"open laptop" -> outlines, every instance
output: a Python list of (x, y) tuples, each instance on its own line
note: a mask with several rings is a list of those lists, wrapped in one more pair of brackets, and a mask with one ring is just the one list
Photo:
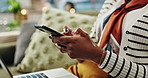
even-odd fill
[(31, 73), (21, 75), (13, 76), (12, 74), (4, 62), (5, 61), (1, 58), (3, 57), (0, 57), (0, 63), (2, 67), (10, 76), (10, 78), (79, 78), (77, 77), (71, 73), (67, 71), (63, 68), (59, 68), (53, 69), (42, 71)]

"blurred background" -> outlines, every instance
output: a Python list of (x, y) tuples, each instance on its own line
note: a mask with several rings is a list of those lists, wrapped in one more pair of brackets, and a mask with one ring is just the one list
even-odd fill
[(102, 4), (104, 1), (105, 0), (0, 0), (0, 12), (9, 12), (9, 8), (10, 10), (12, 5), (9, 5), (13, 3), (15, 5), (17, 5), (16, 1), (17, 2), (20, 4), (21, 8), (34, 9), (38, 9), (38, 10), (42, 8), (43, 5), (49, 3), (50, 6), (63, 10), (64, 10), (64, 7), (68, 2), (74, 4), (74, 6), (78, 11), (83, 10), (99, 10), (101, 8)]
[(79, 12), (97, 11), (99, 11), (104, 1), (105, 0), (0, 0), (0, 31), (10, 31), (15, 29), (13, 28), (20, 25), (22, 21), (38, 21), (41, 16), (42, 12), (48, 8), (51, 7), (56, 8), (62, 10), (68, 11), (72, 13)]

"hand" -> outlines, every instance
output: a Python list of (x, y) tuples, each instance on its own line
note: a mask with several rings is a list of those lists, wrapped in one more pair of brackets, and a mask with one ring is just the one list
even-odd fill
[[(64, 29), (64, 33), (63, 34), (67, 36), (73, 36), (74, 34), (72, 30), (67, 26), (65, 26)], [(85, 61), (81, 59), (77, 59), (78, 62), (81, 63)], [(63, 48), (60, 46), (56, 46), (59, 47), (60, 51), (61, 50), (62, 53), (62, 50), (60, 48)]]
[(68, 54), (71, 58), (82, 59), (87, 60), (91, 60), (96, 61), (96, 57), (98, 59), (101, 57), (102, 49), (101, 50), (98, 46), (94, 45), (94, 44), (87, 33), (86, 33), (79, 28), (79, 30), (78, 28), (74, 34), (80, 35), (79, 37), (77, 36), (66, 36), (58, 37), (54, 37), (53, 42), (57, 43), (58, 44), (63, 45), (66, 47), (62, 47), (59, 49), (63, 52), (69, 53)]
[[(73, 32), (68, 26), (64, 26), (63, 31), (65, 31), (61, 34), (64, 34), (66, 36), (73, 36)], [(57, 36), (55, 36), (51, 34), (49, 37), (52, 41), (53, 42), (54, 42), (53, 39)], [(66, 47), (64, 46), (59, 44), (55, 44), (58, 48), (62, 47)]]

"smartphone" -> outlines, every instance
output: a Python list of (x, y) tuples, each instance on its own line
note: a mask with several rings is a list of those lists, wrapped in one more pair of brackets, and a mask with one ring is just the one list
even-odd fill
[(51, 34), (52, 36), (61, 37), (59, 36), (64, 36), (64, 35), (58, 32), (53, 29), (43, 25), (35, 25), (34, 27), (44, 32)]

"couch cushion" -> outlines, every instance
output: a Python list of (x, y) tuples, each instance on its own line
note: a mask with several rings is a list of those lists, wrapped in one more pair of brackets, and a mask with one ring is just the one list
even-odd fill
[(30, 39), (32, 35), (35, 31), (34, 24), (35, 26), (36, 22), (23, 22), (21, 26), (20, 34), (17, 39), (17, 43), (16, 48), (14, 59), (14, 65), (15, 65), (19, 64), (22, 60), (25, 54), (25, 51), (29, 44), (31, 40)]
[[(77, 61), (72, 59), (65, 53), (61, 53), (57, 48), (54, 43), (53, 44), (49, 38), (48, 39), (49, 34), (42, 32), (38, 30), (36, 30), (36, 31), (32, 36), (31, 41), (25, 53), (25, 56), (21, 63), (17, 66), (17, 70), (21, 71), (22, 72), (30, 72), (42, 70), (54, 68), (61, 67), (66, 68), (73, 64), (76, 64), (77, 62)], [(63, 26), (67, 25), (68, 26), (72, 28), (73, 30), (79, 27), (83, 29), (89, 33), (93, 25), (94, 20), (95, 22), (96, 17), (92, 16), (77, 14), (71, 14), (68, 12), (62, 11), (52, 8), (50, 8), (50, 9), (44, 12), (41, 19), (39, 23), (41, 25), (45, 25), (54, 29), (58, 31), (62, 32), (63, 28)]]

